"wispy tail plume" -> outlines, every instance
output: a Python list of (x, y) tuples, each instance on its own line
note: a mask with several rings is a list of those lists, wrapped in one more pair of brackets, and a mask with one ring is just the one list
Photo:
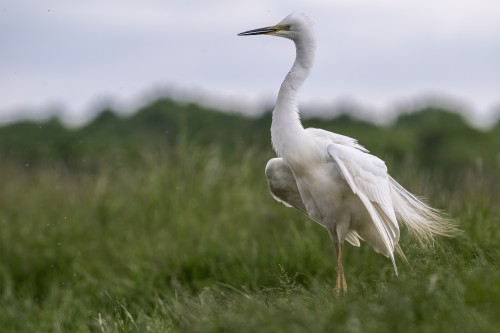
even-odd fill
[(396, 212), (397, 219), (407, 226), (411, 233), (413, 233), (418, 241), (422, 244), (432, 243), (434, 237), (438, 235), (450, 237), (457, 236), (460, 232), (453, 221), (448, 218), (440, 211), (429, 206), (413, 194), (409, 192), (390, 176), (391, 194), (394, 208)]

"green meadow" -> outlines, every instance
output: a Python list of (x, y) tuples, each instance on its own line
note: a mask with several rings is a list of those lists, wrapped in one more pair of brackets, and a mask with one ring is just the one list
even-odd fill
[(263, 170), (268, 159), (274, 156), (270, 143), (270, 114), (253, 119), (169, 100), (159, 100), (126, 117), (107, 109), (83, 127), (68, 129), (55, 118), (41, 122), (23, 121), (0, 127), (0, 332), (416, 332), (498, 332), (500, 321), (500, 123), (487, 130), (474, 129), (456, 113), (431, 107), (400, 116), (389, 126), (378, 126), (343, 115), (330, 120), (306, 118), (304, 125), (324, 128), (357, 138), (369, 150), (386, 161), (391, 175), (409, 190), (426, 197), (432, 206), (445, 210), (464, 233), (453, 239), (440, 238), (434, 245), (423, 248), (403, 229), (401, 245), (410, 263), (398, 258), (399, 276), (394, 273), (391, 262), (363, 244), (359, 249), (346, 244), (343, 261), (349, 290), (346, 296), (336, 297), (334, 291), (336, 261), (327, 232), (301, 214), (274, 201), (268, 192)]

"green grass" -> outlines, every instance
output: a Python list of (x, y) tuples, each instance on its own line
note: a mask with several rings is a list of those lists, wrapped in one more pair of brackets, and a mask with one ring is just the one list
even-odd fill
[(271, 152), (262, 153), (252, 149), (226, 156), (217, 147), (180, 144), (177, 148), (146, 152), (134, 163), (114, 158), (93, 168), (71, 169), (56, 163), (34, 166), (8, 161), (0, 165), (0, 331), (5, 332), (404, 332), (495, 332), (500, 326), (500, 253), (498, 181), (479, 170), (465, 170), (452, 186), (442, 187), (438, 176), (394, 165), (395, 175), (409, 189), (427, 195), (432, 203), (450, 212), (465, 232), (458, 239), (441, 239), (433, 249), (420, 249), (404, 231), (402, 245), (412, 266), (399, 262), (400, 276), (395, 277), (390, 261), (367, 247), (345, 246), (345, 266), (349, 293), (341, 298), (334, 297), (335, 265), (333, 250), (326, 232), (301, 214), (274, 201), (268, 193), (262, 170)]

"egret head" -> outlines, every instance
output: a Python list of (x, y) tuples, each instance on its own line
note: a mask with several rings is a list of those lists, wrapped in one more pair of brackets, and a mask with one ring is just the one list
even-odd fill
[(301, 13), (293, 12), (276, 25), (242, 32), (237, 36), (243, 36), (260, 35), (262, 34), (287, 38), (292, 40), (296, 42), (301, 39), (307, 38), (311, 38), (313, 33), (313, 29), (314, 23), (305, 15)]

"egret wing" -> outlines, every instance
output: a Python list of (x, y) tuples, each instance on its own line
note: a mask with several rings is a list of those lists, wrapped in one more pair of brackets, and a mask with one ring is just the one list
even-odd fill
[(291, 170), (284, 162), (281, 158), (273, 158), (266, 164), (265, 173), (269, 189), (274, 199), (289, 207), (293, 207), (301, 211), (305, 214), (308, 214), (299, 192), (295, 178)]
[(356, 147), (333, 143), (327, 146), (328, 154), (336, 163), (343, 177), (352, 190), (360, 199), (367, 210), (386, 249), (386, 252), (392, 260), (395, 267), (393, 254), (395, 246), (399, 239), (399, 229), (392, 203), (389, 179), (386, 166), (384, 162), (378, 158)]

